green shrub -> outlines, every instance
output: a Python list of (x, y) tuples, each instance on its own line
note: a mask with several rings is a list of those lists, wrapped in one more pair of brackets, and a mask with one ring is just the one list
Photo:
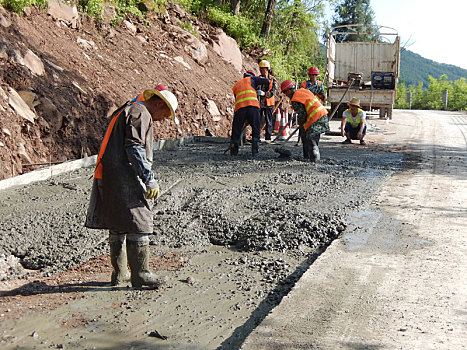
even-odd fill
[(98, 18), (103, 18), (104, 7), (104, 3), (100, 0), (79, 0), (78, 4), (81, 10), (86, 13), (93, 17)]
[(47, 4), (46, 0), (2, 0), (0, 3), (7, 9), (8, 9), (20, 14), (23, 14), (26, 7), (33, 6), (45, 7), (48, 5)]
[(259, 38), (255, 33), (253, 29), (254, 27), (252, 21), (241, 15), (234, 16), (233, 14), (224, 11), (218, 8), (213, 7), (208, 9), (207, 18), (215, 25), (220, 27), (226, 31), (226, 33), (236, 39), (240, 46), (240, 47), (245, 48), (251, 43), (255, 44), (260, 42)]
[(179, 25), (180, 27), (190, 33), (196, 37), (199, 37), (199, 33), (196, 28), (194, 28), (191, 22), (192, 21), (181, 21)]

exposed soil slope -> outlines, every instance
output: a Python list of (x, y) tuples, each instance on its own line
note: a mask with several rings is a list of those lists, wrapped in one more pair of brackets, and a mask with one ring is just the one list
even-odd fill
[[(136, 36), (123, 24), (113, 27), (82, 16), (79, 28), (74, 29), (59, 21), (55, 21), (43, 9), (31, 8), (27, 16), (20, 16), (0, 8), (1, 14), (6, 21), (11, 22), (9, 26), (0, 25), (0, 90), (0, 140), (1, 178), (7, 178), (35, 168), (24, 164), (70, 160), (96, 153), (103, 134), (108, 124), (107, 114), (145, 89), (162, 83), (175, 92), (179, 100), (178, 116), (182, 123), (177, 127), (170, 121), (156, 123), (155, 139), (166, 139), (189, 135), (205, 135), (206, 126), (218, 136), (227, 136), (230, 131), (233, 100), (230, 88), (241, 76), (231, 63), (225, 61), (210, 47), (211, 37), (218, 30), (191, 17), (178, 7), (170, 5), (167, 16), (159, 17), (151, 15), (146, 23), (138, 18), (128, 18), (137, 28)], [(42, 103), (35, 107), (37, 118), (33, 125), (9, 109), (7, 96), (9, 87), (19, 91), (31, 91), (37, 96), (36, 100), (47, 98), (58, 109), (51, 111)], [(188, 33), (177, 26), (180, 17), (190, 17), (199, 32), (199, 38), (208, 48), (208, 60), (200, 65), (185, 50)], [(24, 56), (29, 49), (44, 62), (45, 74), (41, 76), (34, 74), (25, 66), (18, 63), (17, 56)], [(214, 117), (207, 111), (208, 99), (216, 103), (220, 115)], [(180, 56), (190, 69), (175, 59)], [(252, 64), (251, 59), (245, 58), (244, 65)]]

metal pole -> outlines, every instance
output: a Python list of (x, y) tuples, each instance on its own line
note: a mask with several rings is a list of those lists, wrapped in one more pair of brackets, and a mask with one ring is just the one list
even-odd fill
[(444, 106), (444, 110), (447, 110), (448, 100), (448, 90), (444, 90), (442, 96), (442, 98)]

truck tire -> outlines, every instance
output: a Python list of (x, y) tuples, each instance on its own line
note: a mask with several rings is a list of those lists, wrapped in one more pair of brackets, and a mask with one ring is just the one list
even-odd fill
[(387, 115), (389, 120), (392, 120), (392, 116), (393, 108), (391, 107), (390, 106), (387, 110)]
[(385, 107), (381, 107), (379, 110), (379, 118), (381, 119), (385, 119), (386, 109)]

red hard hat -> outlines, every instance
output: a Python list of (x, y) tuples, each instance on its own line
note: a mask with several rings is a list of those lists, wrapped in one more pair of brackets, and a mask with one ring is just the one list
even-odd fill
[(252, 70), (248, 70), (244, 73), (244, 77), (251, 76), (255, 77), (256, 75), (254, 71)]
[(280, 88), (281, 88), (281, 92), (285, 92), (285, 91), (290, 89), (290, 88), (294, 87), (294, 83), (290, 80), (286, 80), (282, 82)]
[(315, 75), (319, 75), (319, 71), (317, 67), (315, 66), (313, 66), (309, 68), (308, 72), (309, 76), (310, 74)]
[(155, 90), (160, 91), (168, 90), (167, 87), (166, 87), (162, 84), (158, 84), (155, 88)]

